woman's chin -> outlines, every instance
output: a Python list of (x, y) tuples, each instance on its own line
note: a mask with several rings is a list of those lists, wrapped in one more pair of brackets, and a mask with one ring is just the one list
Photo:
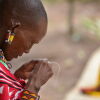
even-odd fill
[(15, 58), (15, 59), (19, 57), (17, 56), (8, 56), (10, 57), (5, 57), (7, 61), (10, 61)]
[(5, 56), (6, 60), (9, 61), (10, 61), (15, 58), (15, 59), (22, 56), (23, 54), (22, 52), (21, 54), (15, 55), (9, 55)]
[(5, 57), (7, 61), (10, 61), (14, 58), (7, 57)]

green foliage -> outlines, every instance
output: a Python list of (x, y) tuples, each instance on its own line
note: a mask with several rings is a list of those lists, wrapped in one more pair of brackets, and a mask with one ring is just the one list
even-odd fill
[(75, 1), (84, 2), (99, 2), (100, 0), (77, 0)]
[(83, 27), (88, 30), (88, 32), (96, 36), (96, 38), (99, 38), (100, 40), (100, 19), (94, 20), (87, 18), (86, 19), (82, 21)]
[(45, 2), (52, 3), (56, 3), (66, 1), (64, 0), (44, 0)]
[[(49, 3), (54, 3), (66, 1), (68, 2), (70, 0), (43, 0)], [(74, 1), (84, 2), (82, 3), (93, 2), (100, 2), (100, 0), (76, 0)]]

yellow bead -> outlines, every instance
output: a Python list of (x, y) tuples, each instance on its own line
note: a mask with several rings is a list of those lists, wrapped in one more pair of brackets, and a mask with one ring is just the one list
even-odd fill
[(34, 98), (30, 98), (29, 100), (36, 100)]
[(24, 91), (24, 94), (29, 94), (29, 92), (28, 91)]
[(13, 41), (14, 37), (14, 35), (11, 35), (9, 39), (11, 42)]
[(37, 97), (36, 94), (29, 94), (32, 96)]
[(28, 99), (28, 97), (24, 96), (21, 97), (24, 99)]

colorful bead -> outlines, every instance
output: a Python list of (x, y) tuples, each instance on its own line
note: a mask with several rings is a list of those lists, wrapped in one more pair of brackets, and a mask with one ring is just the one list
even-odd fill
[(28, 97), (26, 96), (22, 96), (22, 99), (24, 99), (28, 100)]
[(39, 100), (39, 96), (34, 93), (32, 93), (27, 90), (23, 91), (23, 94), (22, 99), (29, 100)]
[(4, 56), (4, 54), (1, 48), (0, 51), (0, 60), (1, 60), (6, 63), (7, 61)]
[(36, 100), (34, 98), (30, 98), (29, 100)]
[(14, 39), (15, 35), (15, 33), (14, 33), (9, 30), (8, 29), (8, 33), (7, 36), (5, 40), (6, 43), (11, 44)]

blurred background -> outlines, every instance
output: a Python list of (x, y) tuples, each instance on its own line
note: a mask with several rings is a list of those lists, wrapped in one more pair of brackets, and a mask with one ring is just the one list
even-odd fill
[(48, 29), (47, 34), (43, 40), (38, 44), (33, 46), (29, 54), (24, 54), (21, 58), (15, 59), (12, 62), (13, 66), (15, 66), (14, 70), (19, 67), (24, 63), (29, 61), (32, 59), (44, 58), (48, 58), (51, 61), (57, 62), (60, 66), (60, 70), (58, 65), (54, 63), (54, 70), (57, 70), (51, 80), (49, 80), (47, 84), (42, 88), (40, 92), (41, 96), (41, 100), (63, 100), (65, 96), (76, 84), (80, 76), (83, 71), (88, 60), (93, 52), (94, 51), (98, 48), (99, 48), (100, 42), (100, 0), (42, 0), (43, 3), (48, 15)]

